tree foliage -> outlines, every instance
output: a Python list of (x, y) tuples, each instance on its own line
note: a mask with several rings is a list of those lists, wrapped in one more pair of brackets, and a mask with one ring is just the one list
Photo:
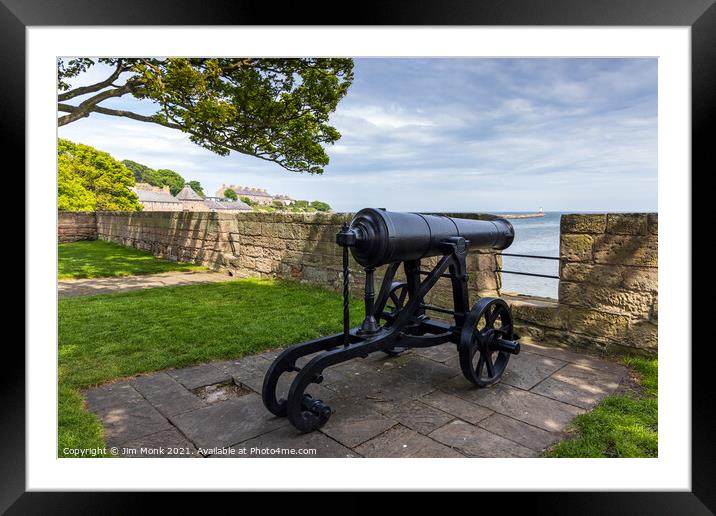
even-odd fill
[(172, 195), (177, 195), (184, 186), (185, 185), (185, 181), (181, 174), (169, 169), (159, 169), (155, 171), (158, 183), (158, 186), (168, 186)]
[[(58, 111), (66, 114), (58, 118), (59, 125), (65, 125), (95, 113), (130, 118), (180, 130), (188, 134), (191, 141), (220, 155), (226, 155), (233, 151), (276, 163), (290, 171), (321, 173), (330, 160), (323, 146), (335, 143), (341, 136), (337, 129), (329, 124), (329, 116), (346, 93), (353, 80), (353, 62), (349, 58), (116, 58), (92, 59), (58, 59), (59, 93)], [(101, 105), (104, 100), (128, 95), (152, 102), (159, 108), (151, 115), (107, 108)], [(105, 80), (88, 86), (73, 88), (69, 83), (98, 63), (106, 64), (113, 70)], [(86, 96), (81, 102), (67, 103), (78, 96)]]
[(169, 169), (161, 169), (155, 170), (145, 165), (129, 160), (123, 160), (122, 164), (133, 172), (136, 181), (146, 183), (159, 187), (169, 186), (171, 194), (175, 195), (183, 188), (185, 184), (189, 184), (195, 192), (199, 194), (203, 197), (204, 193), (199, 181), (194, 180), (186, 182), (183, 176), (177, 172)]
[(230, 188), (226, 188), (223, 193), (224, 197), (225, 197), (235, 202), (238, 198), (237, 192)]
[(134, 175), (136, 182), (141, 182), (150, 184), (155, 186), (159, 186), (158, 182), (158, 178), (156, 175), (156, 171), (145, 165), (129, 160), (123, 160), (122, 164), (130, 170)]
[(203, 198), (205, 197), (205, 194), (201, 185), (199, 181), (193, 180), (186, 183), (195, 191), (193, 192), (195, 192)]
[(60, 138), (58, 142), (58, 209), (84, 211), (100, 210), (105, 211), (137, 211), (141, 210), (137, 195), (129, 189), (136, 184), (132, 172), (108, 154), (86, 145), (74, 143)]
[(314, 208), (318, 211), (327, 212), (331, 211), (331, 206), (327, 203), (321, 201), (315, 200), (310, 203), (310, 207)]

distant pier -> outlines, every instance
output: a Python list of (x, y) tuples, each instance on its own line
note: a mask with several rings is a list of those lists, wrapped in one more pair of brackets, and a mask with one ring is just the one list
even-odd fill
[(499, 217), (507, 219), (512, 219), (533, 218), (544, 217), (544, 212), (533, 212), (535, 213), (512, 214), (500, 214)]

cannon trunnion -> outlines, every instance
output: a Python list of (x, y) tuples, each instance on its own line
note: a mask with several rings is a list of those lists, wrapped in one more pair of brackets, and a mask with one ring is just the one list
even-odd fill
[[(411, 348), (428, 347), (451, 342), (457, 345), (461, 369), (465, 378), (478, 387), (486, 387), (500, 381), (511, 355), (520, 353), (520, 346), (514, 333), (510, 308), (502, 299), (483, 298), (470, 308), (467, 283), (466, 256), (469, 249), (505, 249), (513, 242), (514, 230), (507, 220), (470, 220), (423, 214), (394, 212), (368, 208), (360, 211), (335, 237), (343, 253), (343, 332), (292, 346), (283, 351), (270, 366), (264, 378), (262, 396), (264, 404), (275, 416), (288, 417), (292, 425), (304, 433), (323, 427), (331, 415), (330, 406), (305, 391), (313, 384), (321, 384), (325, 368), (379, 351), (395, 356)], [(348, 251), (365, 270), (365, 318), (359, 327), (349, 328)], [(453, 310), (425, 304), (424, 298), (442, 276), (450, 278), (453, 294)], [(296, 373), (285, 397), (277, 397), (277, 391), (282, 375)], [(374, 289), (374, 268), (384, 265), (383, 282), (376, 296)], [(427, 317), (428, 310), (451, 315), (454, 319), (453, 325)], [(440, 256), (437, 264), (429, 271), (421, 270), (421, 258)], [(396, 274), (402, 265), (406, 281), (395, 281)]]

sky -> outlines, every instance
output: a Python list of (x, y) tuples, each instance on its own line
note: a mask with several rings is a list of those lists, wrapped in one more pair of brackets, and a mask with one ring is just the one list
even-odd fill
[[(59, 137), (94, 146), (120, 160), (129, 159), (156, 169), (168, 168), (179, 172), (187, 180), (199, 180), (209, 196), (226, 183), (267, 189), (272, 194), (287, 194), (294, 198), (326, 201), (337, 211), (354, 211), (369, 206), (405, 211), (535, 211), (541, 207), (546, 211), (657, 211), (657, 59), (605, 58), (598, 59), (364, 58), (355, 60), (354, 83), (329, 120), (343, 135), (340, 140), (326, 149), (331, 161), (321, 176), (289, 172), (278, 165), (233, 152), (224, 158), (194, 144), (180, 131), (128, 119), (96, 114), (57, 129)], [(101, 103), (105, 107), (152, 114), (153, 105), (126, 96)], [(77, 79), (73, 86), (97, 82), (109, 76), (109, 69), (98, 65)]]

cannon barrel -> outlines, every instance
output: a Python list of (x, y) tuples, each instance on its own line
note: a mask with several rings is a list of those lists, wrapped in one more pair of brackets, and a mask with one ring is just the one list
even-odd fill
[(354, 258), (362, 267), (375, 267), (399, 261), (414, 260), (443, 254), (444, 249), (440, 244), (451, 237), (462, 237), (470, 242), (470, 248), (502, 250), (509, 247), (514, 238), (514, 229), (506, 219), (484, 220), (461, 219), (443, 216), (398, 212), (391, 212), (380, 209), (367, 208), (359, 211), (351, 221), (350, 230), (355, 236), (355, 242), (350, 249)]

